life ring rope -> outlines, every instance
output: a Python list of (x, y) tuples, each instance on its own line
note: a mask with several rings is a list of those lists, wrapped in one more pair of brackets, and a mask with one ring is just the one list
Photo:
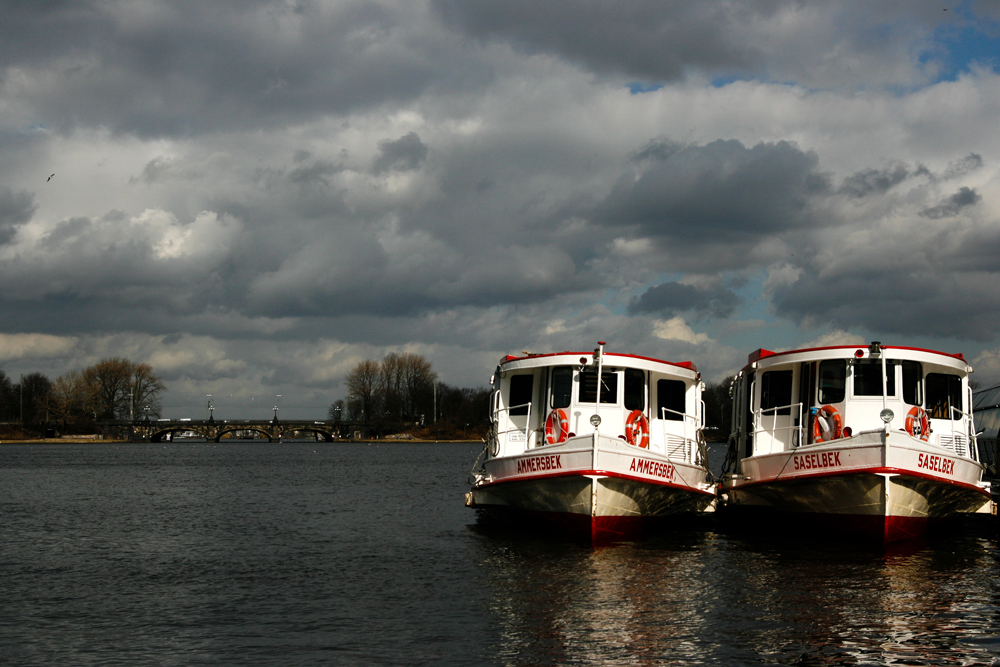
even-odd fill
[(625, 438), (627, 443), (642, 448), (648, 448), (649, 444), (649, 426), (648, 421), (644, 414), (639, 410), (633, 410), (628, 416), (625, 427)]
[(545, 444), (557, 444), (566, 440), (569, 433), (569, 419), (565, 410), (559, 408), (551, 411), (546, 418), (544, 432)]
[(908, 434), (925, 442), (929, 440), (930, 432), (929, 419), (926, 411), (921, 406), (914, 406), (908, 411), (905, 422), (905, 429)]
[(815, 415), (813, 423), (813, 441), (817, 443), (840, 439), (843, 435), (843, 423), (841, 415), (837, 409), (831, 405), (825, 405), (818, 409)]

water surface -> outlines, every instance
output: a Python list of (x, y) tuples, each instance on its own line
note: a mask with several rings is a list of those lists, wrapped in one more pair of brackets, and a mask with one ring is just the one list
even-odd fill
[(888, 551), (800, 532), (794, 524), (762, 535), (706, 520), (628, 543), (599, 547), (495, 526), (462, 505), (467, 473), (480, 449), (478, 444), (180, 443), (167, 444), (0, 445), (0, 664), (23, 665), (367, 665), (743, 664), (748, 665), (1000, 664), (1000, 573), (995, 522), (966, 520), (957, 529)]

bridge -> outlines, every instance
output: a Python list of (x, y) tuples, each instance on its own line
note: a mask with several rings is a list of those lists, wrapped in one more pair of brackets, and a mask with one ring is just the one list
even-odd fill
[(275, 420), (156, 420), (114, 421), (105, 423), (105, 436), (117, 437), (133, 441), (163, 442), (172, 439), (176, 433), (191, 433), (206, 440), (218, 442), (224, 438), (266, 437), (270, 443), (295, 434), (310, 433), (315, 435), (316, 439), (328, 442), (356, 437), (367, 431), (367, 426), (361, 423), (341, 421)]

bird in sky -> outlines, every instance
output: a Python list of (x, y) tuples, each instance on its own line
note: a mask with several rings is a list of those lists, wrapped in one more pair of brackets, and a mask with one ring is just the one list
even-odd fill
[(46, 182), (51, 181), (55, 174), (53, 173), (48, 177)]

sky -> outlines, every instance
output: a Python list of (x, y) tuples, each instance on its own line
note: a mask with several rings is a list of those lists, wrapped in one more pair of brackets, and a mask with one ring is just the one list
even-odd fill
[(607, 350), (695, 363), (709, 383), (740, 369), (751, 351), (881, 341), (965, 354), (981, 387), (1000, 379), (1000, 4), (946, 0), (673, 2), (661, 0), (383, 0), (0, 0), (0, 368), (13, 378), (38, 371), (52, 379), (114, 356), (150, 364), (164, 382), (163, 417), (200, 418), (211, 394), (216, 418), (301, 418), (324, 419), (332, 401), (346, 397), (345, 376), (358, 362), (395, 351), (422, 354), (449, 386), (482, 387), (503, 354), (588, 350), (605, 340)]

